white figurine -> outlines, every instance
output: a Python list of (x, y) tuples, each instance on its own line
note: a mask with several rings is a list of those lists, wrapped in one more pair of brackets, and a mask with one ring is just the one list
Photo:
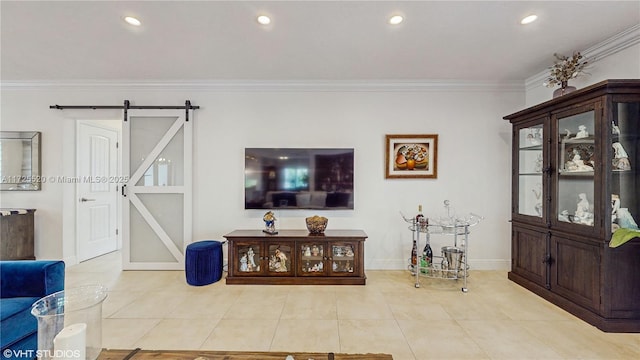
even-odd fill
[(625, 171), (627, 170), (631, 170), (631, 165), (627, 153), (620, 142), (616, 142), (612, 144), (614, 151), (614, 157), (612, 163), (614, 170), (621, 170)]
[(304, 256), (308, 256), (307, 257), (311, 256), (311, 250), (309, 246), (305, 246), (304, 252)]
[(543, 167), (543, 157), (541, 153), (537, 155), (534, 166), (534, 172), (537, 173), (542, 173)]
[(558, 216), (558, 220), (566, 222), (570, 222), (569, 215), (569, 214), (568, 210), (563, 210)]
[(589, 136), (589, 134), (585, 125), (579, 125), (578, 127), (579, 131), (577, 133), (574, 139), (585, 138)]
[(618, 194), (612, 194), (612, 201), (611, 199), (612, 207), (612, 222), (616, 222), (615, 221), (617, 218), (617, 212), (620, 207), (620, 198)]
[(255, 268), (256, 266), (254, 259), (254, 255), (255, 255), (253, 250), (252, 247), (249, 247), (247, 254), (250, 266), (251, 266), (251, 269)]
[(617, 210), (618, 219), (618, 223), (621, 228), (633, 229), (634, 230), (639, 230), (637, 223), (636, 223), (628, 209), (629, 208), (621, 208)]
[(240, 262), (240, 271), (246, 272), (247, 271), (248, 271), (247, 259), (247, 255), (245, 254), (241, 257)]
[(566, 170), (571, 172), (586, 171), (594, 171), (594, 168), (584, 163), (578, 151), (574, 149), (573, 154), (573, 158), (565, 164), (565, 166)]
[(619, 127), (614, 123), (616, 122), (612, 121), (612, 134), (615, 135), (620, 135), (620, 132), (621, 134)]
[(287, 258), (286, 254), (278, 249), (276, 249), (275, 252), (275, 256), (279, 262), (279, 269), (278, 271), (282, 272), (286, 272), (287, 270), (286, 264)]
[(537, 214), (541, 217), (542, 215), (542, 203), (541, 199), (542, 191), (542, 185), (541, 183), (537, 183), (535, 188), (531, 190), (533, 192), (536, 199), (537, 200), (535, 205), (534, 208)]
[(586, 193), (580, 193), (578, 196), (579, 200), (577, 204), (576, 213), (575, 211), (576, 221), (574, 222), (579, 222), (588, 225), (593, 225), (593, 215), (590, 211), (590, 206)]
[(527, 141), (528, 141), (530, 145), (534, 146), (541, 145), (542, 143), (542, 129), (532, 128), (527, 136)]

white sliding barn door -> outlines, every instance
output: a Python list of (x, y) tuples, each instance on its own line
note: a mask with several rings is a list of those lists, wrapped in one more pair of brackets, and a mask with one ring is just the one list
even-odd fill
[[(123, 128), (123, 170), (129, 174), (129, 179), (124, 189), (123, 220), (123, 269), (128, 270), (184, 270), (184, 252), (186, 245), (191, 242), (192, 230), (192, 121), (187, 121), (185, 110), (167, 110), (129, 109)], [(189, 119), (192, 119), (193, 110), (189, 110)]]

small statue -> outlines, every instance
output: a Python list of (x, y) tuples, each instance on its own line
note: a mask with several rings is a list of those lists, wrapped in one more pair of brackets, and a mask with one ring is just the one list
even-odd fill
[(617, 212), (618, 219), (618, 223), (621, 228), (631, 229), (635, 230), (639, 230), (638, 226), (636, 222), (629, 211), (628, 208), (619, 208)]
[(248, 268), (247, 259), (247, 255), (245, 254), (241, 257), (240, 262), (240, 271), (245, 272), (249, 271)]
[(579, 125), (578, 127), (579, 131), (577, 133), (575, 137), (575, 139), (585, 138), (589, 136), (589, 134), (585, 125)]
[(571, 172), (586, 171), (594, 171), (593, 167), (586, 164), (585, 164), (584, 160), (582, 160), (578, 150), (574, 148), (573, 153), (573, 158), (569, 161), (566, 162), (565, 166), (566, 170)]
[(272, 211), (268, 211), (263, 217), (263, 221), (265, 222), (265, 229), (262, 231), (269, 234), (275, 234), (279, 233), (275, 230), (275, 221), (276, 219), (274, 214)]
[(613, 169), (616, 170), (626, 171), (631, 170), (631, 165), (627, 153), (620, 142), (616, 142), (612, 144), (614, 151), (614, 157), (612, 160)]
[(287, 270), (286, 264), (287, 258), (286, 254), (278, 249), (276, 249), (275, 252), (275, 256), (279, 263), (278, 270), (276, 271), (282, 272), (286, 272)]
[(615, 135), (620, 135), (621, 133), (619, 128), (618, 125), (617, 126), (613, 120), (612, 121), (612, 134)]
[(530, 145), (534, 146), (541, 145), (542, 143), (542, 132), (541, 134), (542, 129), (532, 128), (534, 129), (530, 129), (530, 133), (527, 135), (527, 139)]
[(590, 211), (590, 205), (587, 199), (586, 193), (580, 193), (578, 196), (579, 200), (577, 204), (576, 213), (575, 211), (576, 222), (578, 222), (587, 225), (593, 225), (594, 220), (593, 215)]
[(248, 263), (250, 269), (252, 270), (257, 267), (256, 266), (254, 259), (254, 256), (255, 254), (251, 246), (249, 248), (247, 252), (247, 256), (249, 261), (249, 265)]
[(532, 190), (536, 199), (536, 203), (534, 206), (534, 208), (539, 217), (542, 217), (542, 208), (543, 210), (541, 197), (542, 195), (542, 185), (541, 183), (537, 183), (535, 188), (533, 189)]
[(617, 194), (612, 194), (612, 201), (611, 199), (612, 207), (612, 222), (615, 222), (617, 218), (617, 212), (620, 208), (620, 196)]
[(534, 172), (537, 173), (542, 173), (543, 167), (543, 158), (542, 154), (538, 154), (534, 164)]
[(307, 257), (311, 256), (311, 250), (309, 246), (305, 246), (304, 249), (304, 256), (308, 256)]

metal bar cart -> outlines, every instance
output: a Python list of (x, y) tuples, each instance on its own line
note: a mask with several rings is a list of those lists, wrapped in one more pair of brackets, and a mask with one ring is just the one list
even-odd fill
[(446, 216), (437, 219), (433, 218), (418, 222), (415, 218), (408, 218), (403, 215), (404, 220), (410, 224), (408, 229), (412, 231), (412, 241), (416, 241), (416, 247), (420, 249), (421, 234), (424, 234), (425, 245), (430, 242), (431, 235), (444, 235), (453, 236), (453, 246), (444, 246), (441, 250), (441, 255), (434, 255), (430, 263), (426, 263), (420, 255), (416, 264), (409, 259), (408, 269), (415, 278), (415, 287), (420, 288), (420, 276), (453, 280), (463, 279), (462, 292), (468, 292), (467, 281), (469, 268), (468, 263), (468, 256), (470, 227), (477, 225), (483, 217), (473, 213), (463, 217), (456, 216), (452, 211), (449, 200), (445, 200), (444, 204), (446, 211)]

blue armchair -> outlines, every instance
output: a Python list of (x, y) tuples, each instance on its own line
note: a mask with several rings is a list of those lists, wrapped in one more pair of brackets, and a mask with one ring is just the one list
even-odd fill
[(2, 359), (7, 358), (4, 352), (8, 349), (14, 351), (21, 351), (20, 354), (28, 354), (29, 349), (34, 358), (37, 350), (37, 320), (31, 313), (32, 304), (44, 296), (60, 291), (64, 289), (65, 265), (63, 261), (0, 261), (0, 339), (2, 350)]

